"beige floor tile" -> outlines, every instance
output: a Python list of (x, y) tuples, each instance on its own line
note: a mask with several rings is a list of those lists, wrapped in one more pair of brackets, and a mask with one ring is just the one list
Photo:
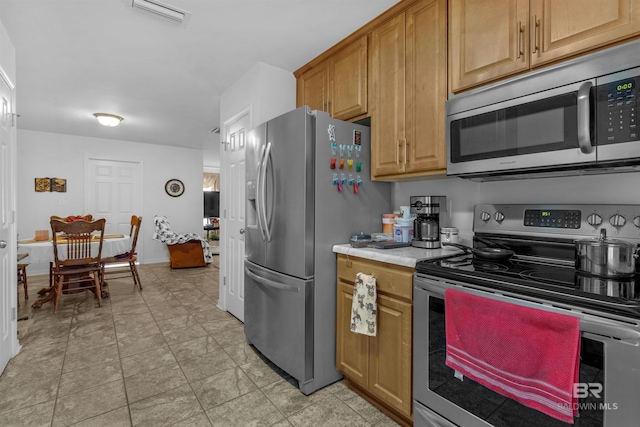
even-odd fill
[(231, 345), (224, 348), (224, 351), (231, 357), (234, 362), (240, 366), (251, 362), (258, 361), (262, 360), (261, 356), (257, 350), (252, 346), (245, 341), (240, 343)]
[(342, 400), (342, 401), (361, 416), (367, 421), (372, 424), (375, 424), (381, 421), (387, 416), (359, 395), (357, 395), (350, 399)]
[(187, 380), (178, 364), (164, 366), (150, 371), (148, 371), (125, 378), (125, 383), (127, 394), (127, 398), (130, 403), (142, 400), (147, 398), (187, 384)]
[(98, 353), (94, 354), (95, 363), (85, 368), (62, 374), (59, 385), (58, 392), (58, 398), (70, 394), (71, 394), (100, 385), (113, 382), (122, 378), (122, 373), (120, 361), (116, 360), (105, 363), (99, 363), (101, 359)]
[(285, 416), (289, 416), (330, 396), (333, 397), (326, 389), (322, 389), (315, 392), (308, 396), (305, 395), (296, 387), (289, 382), (283, 379), (274, 383), (261, 388), (261, 390)]
[(275, 383), (289, 377), (285, 372), (279, 369), (274, 365), (266, 362), (261, 359), (257, 359), (240, 366), (243, 370), (256, 385), (261, 388)]
[(162, 425), (170, 425), (188, 419), (195, 417), (203, 412), (196, 396), (188, 385), (185, 385), (131, 404), (130, 411), (134, 426), (149, 426), (154, 427)]
[(166, 341), (171, 345), (177, 344), (181, 342), (188, 341), (198, 338), (207, 336), (207, 332), (200, 325), (192, 315), (186, 315), (163, 321), (158, 322), (160, 329), (164, 336)]
[(119, 360), (119, 354), (116, 342), (108, 345), (91, 349), (90, 352), (82, 348), (72, 348), (68, 350), (65, 356), (62, 373), (66, 373), (84, 368), (89, 367), (96, 363), (95, 360), (96, 355), (99, 355), (100, 361), (105, 363)]
[(121, 360), (123, 375), (127, 377), (162, 367), (168, 365), (172, 365), (176, 363), (176, 359), (168, 346), (165, 346), (148, 352), (136, 354), (132, 356), (126, 357)]
[(287, 418), (295, 427), (314, 427), (321, 425), (324, 427), (354, 426), (356, 427), (360, 426), (365, 427), (371, 425), (367, 421), (348, 406), (334, 396), (329, 397), (318, 401)]
[(208, 335), (202, 337), (170, 345), (171, 350), (178, 361), (182, 361), (188, 359), (211, 352), (217, 352), (222, 349), (212, 337)]
[(237, 366), (223, 350), (211, 352), (178, 362), (179, 364), (190, 383), (199, 379), (211, 376), (223, 371), (233, 368)]
[(118, 339), (118, 347), (122, 358), (134, 355), (163, 347), (167, 344), (162, 334), (159, 332), (151, 335), (139, 337), (135, 336), (128, 336)]
[(257, 389), (256, 385), (244, 373), (240, 368), (236, 367), (202, 379), (192, 382), (191, 385), (202, 406), (206, 410), (212, 408), (249, 392)]
[(86, 420), (79, 423), (73, 424), (73, 427), (129, 427), (132, 425), (128, 407), (124, 406), (122, 407)]
[(47, 402), (55, 399), (58, 388), (59, 378), (59, 372), (52, 372), (48, 376), (42, 377), (32, 381), (18, 384), (10, 387), (3, 387), (0, 396), (0, 414)]
[(194, 313), (193, 315), (199, 323), (204, 324), (209, 322), (213, 322), (221, 320), (227, 320), (236, 319), (232, 315), (225, 311), (216, 308), (212, 308), (212, 309), (200, 312)]
[(2, 414), (0, 414), (0, 426), (7, 427), (46, 427), (50, 426), (52, 421), (55, 403), (55, 399), (49, 401)]
[(111, 383), (105, 384), (62, 397), (57, 400), (52, 427), (66, 426), (89, 419), (127, 405), (126, 395), (122, 379)]
[[(160, 329), (153, 318), (150, 314), (149, 314), (139, 316), (138, 318), (134, 317), (128, 320), (126, 323), (118, 318), (118, 323), (116, 323), (116, 335), (118, 340), (135, 339), (137, 336), (142, 338), (161, 333)], [(150, 320), (145, 316), (149, 316)]]
[(206, 411), (211, 423), (214, 427), (245, 426), (253, 426), (257, 427), (266, 426), (270, 426), (284, 419), (284, 416), (259, 389)]
[(181, 421), (172, 425), (172, 427), (212, 427), (208, 417), (205, 413), (201, 413), (195, 416)]

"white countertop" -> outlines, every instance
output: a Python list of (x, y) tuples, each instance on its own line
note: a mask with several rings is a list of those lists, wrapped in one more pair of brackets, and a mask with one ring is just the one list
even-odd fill
[(354, 248), (349, 243), (345, 244), (333, 245), (333, 252), (362, 258), (377, 261), (384, 262), (414, 268), (418, 261), (442, 258), (452, 255), (458, 254), (463, 252), (462, 250), (455, 248), (424, 249), (410, 246), (406, 247), (390, 249), (360, 248)]

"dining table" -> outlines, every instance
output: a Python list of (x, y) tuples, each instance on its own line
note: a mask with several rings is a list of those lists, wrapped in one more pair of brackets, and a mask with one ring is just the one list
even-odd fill
[[(18, 240), (18, 252), (28, 254), (30, 261), (30, 275), (45, 274), (49, 274), (51, 283), (51, 276), (54, 259), (53, 243), (52, 239), (42, 241), (33, 239)], [(110, 257), (127, 252), (130, 248), (130, 236), (121, 234), (104, 234), (103, 238), (102, 255), (103, 258)], [(49, 292), (50, 288), (44, 288), (38, 293), (41, 295), (49, 293), (45, 298), (37, 300), (33, 305), (34, 308), (38, 308), (43, 304), (51, 300), (53, 292)], [(95, 242), (92, 242), (92, 250), (98, 251), (99, 241), (99, 237), (95, 236)], [(59, 245), (59, 251), (58, 255), (61, 260), (66, 258), (65, 252)]]

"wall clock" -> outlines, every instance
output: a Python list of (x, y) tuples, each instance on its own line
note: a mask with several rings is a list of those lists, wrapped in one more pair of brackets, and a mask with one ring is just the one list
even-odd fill
[(167, 194), (173, 197), (178, 197), (184, 193), (184, 185), (180, 180), (176, 179), (170, 179), (165, 185), (165, 190)]

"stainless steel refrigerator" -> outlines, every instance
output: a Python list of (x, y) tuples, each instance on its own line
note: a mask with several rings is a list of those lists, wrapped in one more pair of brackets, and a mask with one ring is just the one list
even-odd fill
[(391, 212), (391, 184), (370, 181), (369, 127), (332, 119), (327, 113), (302, 107), (260, 125), (249, 132), (246, 150), (246, 210), (244, 330), (248, 341), (277, 366), (297, 380), (301, 391), (309, 394), (340, 379), (342, 375), (336, 370), (335, 359), (336, 304), (336, 257), (332, 250), (332, 245), (348, 242), (351, 235), (362, 231), (367, 233), (382, 231), (381, 214)]

